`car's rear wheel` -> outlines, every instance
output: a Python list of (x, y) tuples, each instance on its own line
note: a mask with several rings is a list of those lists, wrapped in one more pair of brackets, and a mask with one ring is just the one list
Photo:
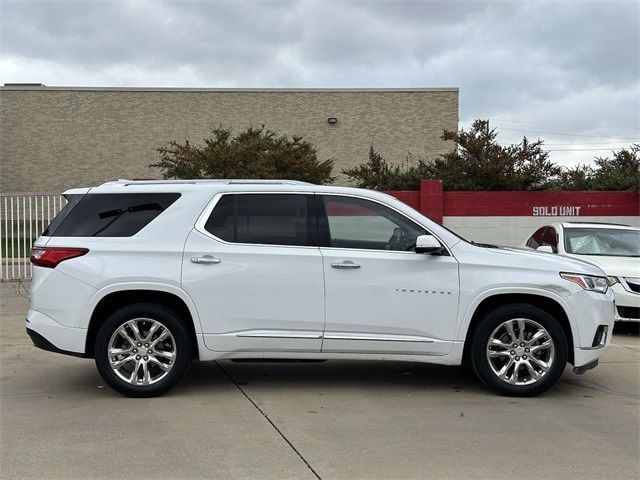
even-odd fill
[(471, 348), (471, 357), (473, 369), (481, 381), (501, 394), (509, 396), (534, 396), (544, 392), (553, 386), (563, 373), (568, 357), (568, 347), (564, 331), (556, 319), (545, 311), (528, 304), (513, 304), (500, 307), (490, 312), (482, 319), (473, 336)]
[(151, 397), (164, 393), (177, 384), (187, 371), (192, 357), (192, 348), (189, 332), (179, 317), (171, 310), (160, 305), (149, 303), (141, 303), (127, 306), (111, 314), (99, 329), (95, 343), (95, 361), (99, 372), (105, 381), (115, 390), (124, 395), (134, 397)]

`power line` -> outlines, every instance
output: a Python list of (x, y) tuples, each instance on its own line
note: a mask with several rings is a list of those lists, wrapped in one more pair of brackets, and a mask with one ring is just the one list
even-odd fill
[(519, 129), (500, 128), (500, 130), (512, 131), (516, 131), (520, 132), (542, 134), (546, 135), (559, 136), (584, 137), (593, 138), (607, 138), (621, 140), (627, 140), (640, 143), (640, 141), (638, 138), (620, 137), (610, 137), (602, 135), (598, 136), (599, 135), (572, 134), (564, 133), (558, 133), (550, 132)]
[(605, 126), (588, 125), (580, 124), (565, 124), (561, 123), (541, 122), (533, 122), (512, 120), (508, 120), (504, 119), (495, 118), (492, 120), (510, 123), (519, 123), (528, 124), (543, 125), (566, 126), (570, 127), (593, 128), (601, 129), (606, 128), (606, 129), (629, 130), (636, 130), (640, 131), (640, 128), (634, 127), (627, 127)]
[(575, 152), (584, 151), (618, 151), (622, 149), (620, 148), (616, 149), (606, 148), (588, 148), (586, 149), (554, 149), (544, 150), (547, 152), (569, 151), (577, 151)]
[[(544, 142), (544, 146), (572, 146), (577, 145), (575, 146), (590, 145), (609, 145), (620, 144), (627, 145), (630, 143), (627, 141), (613, 141), (611, 142), (583, 142), (561, 143), (548, 143)], [(499, 143), (500, 145), (505, 146), (510, 146), (514, 143)]]
[(622, 144), (626, 145), (630, 142), (626, 141), (614, 141), (612, 142), (584, 142), (562, 143), (547, 143), (545, 142), (544, 146), (561, 146), (582, 145), (605, 145)]

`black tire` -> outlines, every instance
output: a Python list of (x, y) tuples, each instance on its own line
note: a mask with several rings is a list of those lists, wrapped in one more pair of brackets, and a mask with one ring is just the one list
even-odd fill
[[(485, 385), (502, 395), (518, 397), (529, 397), (539, 395), (555, 385), (563, 373), (568, 359), (568, 348), (566, 336), (562, 327), (554, 317), (545, 311), (529, 304), (509, 304), (497, 308), (489, 312), (480, 322), (471, 339), (471, 364), (476, 375)], [(539, 380), (527, 385), (515, 385), (501, 379), (495, 374), (490, 365), (487, 356), (487, 346), (492, 333), (507, 320), (519, 318), (529, 319), (543, 327), (548, 333), (553, 342), (554, 352), (553, 361), (548, 370)], [(524, 369), (519, 371), (528, 374), (528, 370)]]
[[(100, 327), (95, 340), (95, 363), (100, 374), (107, 384), (120, 393), (129, 397), (153, 397), (163, 394), (175, 386), (185, 375), (191, 363), (193, 346), (189, 332), (185, 324), (175, 312), (168, 308), (158, 304), (150, 303), (139, 303), (129, 305), (118, 310), (111, 314)], [(165, 377), (150, 385), (136, 385), (127, 382), (118, 376), (111, 366), (108, 353), (109, 343), (114, 332), (127, 322), (139, 318), (154, 320), (161, 323), (172, 334), (175, 351), (175, 357), (171, 368)]]

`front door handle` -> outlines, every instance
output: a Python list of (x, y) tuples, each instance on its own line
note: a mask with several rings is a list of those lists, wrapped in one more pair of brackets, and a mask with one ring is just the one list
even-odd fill
[(191, 257), (190, 261), (193, 263), (198, 264), (216, 264), (221, 263), (221, 260), (210, 255), (203, 255), (205, 256), (195, 257)]
[(341, 269), (356, 269), (360, 268), (360, 265), (351, 261), (345, 261), (341, 262), (331, 263), (332, 268)]

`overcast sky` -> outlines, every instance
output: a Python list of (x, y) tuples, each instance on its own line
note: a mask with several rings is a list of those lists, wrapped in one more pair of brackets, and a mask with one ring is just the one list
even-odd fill
[(544, 138), (554, 160), (563, 164), (583, 163), (640, 139), (640, 1), (471, 2), (443, 1), (302, 1), (220, 2), (216, 1), (166, 2), (152, 0), (132, 1), (0, 1), (0, 82), (39, 82), (54, 86), (294, 87), (460, 87), (460, 126), (467, 127), (474, 118), (489, 118), (500, 131), (499, 141), (509, 143), (524, 135)]

